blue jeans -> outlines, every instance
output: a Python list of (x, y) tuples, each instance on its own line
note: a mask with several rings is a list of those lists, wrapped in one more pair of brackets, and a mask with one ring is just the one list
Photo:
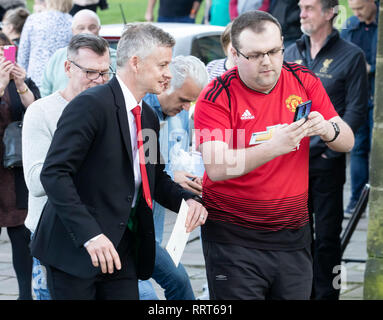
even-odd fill
[[(37, 258), (33, 257), (32, 276), (32, 288), (37, 300), (51, 300), (51, 296), (47, 285), (47, 272), (45, 268), (40, 262)], [(31, 234), (31, 238), (32, 240), (33, 233), (32, 231)]]
[[(181, 263), (176, 267), (168, 252), (156, 242), (156, 251), (154, 271), (153, 272), (152, 277), (165, 291), (164, 293), (167, 300), (195, 300), (195, 298), (187, 272)], [(158, 298), (150, 281), (146, 280), (147, 281), (139, 281), (139, 292), (140, 300), (157, 300)]]
[(351, 186), (351, 196), (350, 203), (354, 206), (358, 201), (364, 186), (369, 180), (369, 155), (371, 147), (371, 142), (373, 122), (373, 106), (370, 106), (368, 114), (368, 118), (357, 131), (355, 135), (355, 144), (350, 154), (350, 164)]

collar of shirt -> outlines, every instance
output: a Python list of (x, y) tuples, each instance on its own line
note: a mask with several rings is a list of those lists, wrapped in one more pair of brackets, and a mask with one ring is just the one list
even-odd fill
[[(305, 58), (308, 64), (308, 68), (311, 69), (315, 59), (311, 59), (311, 50), (310, 52), (311, 47), (310, 38), (309, 36), (304, 34), (301, 38), (297, 43), (297, 46), (300, 47), (300, 51), (304, 53)], [(327, 37), (322, 47), (318, 53), (316, 57), (316, 59), (319, 55), (321, 51), (325, 50), (327, 46), (331, 46), (331, 44), (335, 42), (340, 38), (338, 30), (334, 29), (332, 31)]]
[(160, 121), (162, 121), (166, 120), (167, 116), (162, 112), (162, 109), (160, 103), (156, 94), (149, 93), (145, 95), (143, 99), (148, 105), (152, 107), (152, 108), (156, 113)]
[(142, 100), (139, 102), (136, 101), (135, 98), (129, 89), (118, 75), (116, 75), (116, 77), (119, 83), (123, 93), (124, 99), (126, 106), (127, 112), (129, 115), (129, 111), (130, 111), (135, 107), (140, 104), (141, 110), (142, 113)]

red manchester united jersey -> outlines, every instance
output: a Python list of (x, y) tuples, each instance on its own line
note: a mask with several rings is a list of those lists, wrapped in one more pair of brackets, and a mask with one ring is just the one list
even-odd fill
[[(228, 143), (233, 149), (253, 147), (268, 141), (275, 126), (292, 123), (296, 106), (308, 100), (312, 101), (311, 111), (318, 111), (326, 120), (338, 115), (335, 110), (319, 79), (307, 68), (297, 64), (284, 63), (279, 80), (271, 92), (264, 94), (248, 88), (239, 77), (237, 68), (232, 69), (223, 74), (222, 81), (215, 79), (202, 91), (197, 102), (195, 112), (196, 145), (213, 140), (219, 140)], [(209, 220), (225, 222), (252, 229), (276, 231), (284, 229), (299, 229), (308, 222), (307, 200), (308, 196), (308, 176), (309, 138), (305, 137), (294, 151), (276, 158), (248, 173), (239, 177), (223, 181), (213, 181), (205, 174), (203, 181), (203, 198), (209, 213)]]

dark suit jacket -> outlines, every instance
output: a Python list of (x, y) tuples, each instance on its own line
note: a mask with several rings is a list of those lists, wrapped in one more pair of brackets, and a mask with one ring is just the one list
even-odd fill
[[(86, 90), (69, 103), (59, 120), (41, 175), (41, 181), (48, 196), (48, 200), (31, 243), (32, 254), (46, 264), (81, 278), (91, 278), (100, 272), (100, 268), (96, 268), (92, 265), (90, 257), (83, 244), (94, 236), (103, 233), (110, 239), (116, 248), (125, 232), (131, 209), (135, 188), (131, 144), (127, 114), (122, 91), (115, 77), (109, 83)], [(143, 101), (142, 118), (142, 129), (152, 129), (148, 142), (144, 142), (144, 146), (150, 146), (146, 150), (146, 156), (150, 162), (146, 166), (152, 199), (171, 210), (178, 212), (182, 198), (186, 199), (193, 198), (192, 194), (186, 191), (177, 184), (163, 171), (165, 165), (159, 164), (160, 150), (158, 142), (159, 124), (156, 114)], [(152, 213), (142, 196), (139, 202), (137, 213), (139, 241), (138, 260), (138, 276), (142, 279), (150, 278), (153, 269), (155, 253), (155, 239)]]

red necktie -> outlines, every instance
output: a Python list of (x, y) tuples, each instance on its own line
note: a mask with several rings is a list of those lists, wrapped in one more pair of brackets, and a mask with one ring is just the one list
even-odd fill
[(141, 124), (141, 108), (139, 105), (132, 109), (132, 112), (135, 118), (137, 131), (137, 140), (139, 156), (139, 160), (141, 176), (142, 180), (143, 192), (145, 199), (149, 207), (152, 209), (152, 202), (147, 174), (145, 163), (145, 157), (143, 145), (142, 129)]

